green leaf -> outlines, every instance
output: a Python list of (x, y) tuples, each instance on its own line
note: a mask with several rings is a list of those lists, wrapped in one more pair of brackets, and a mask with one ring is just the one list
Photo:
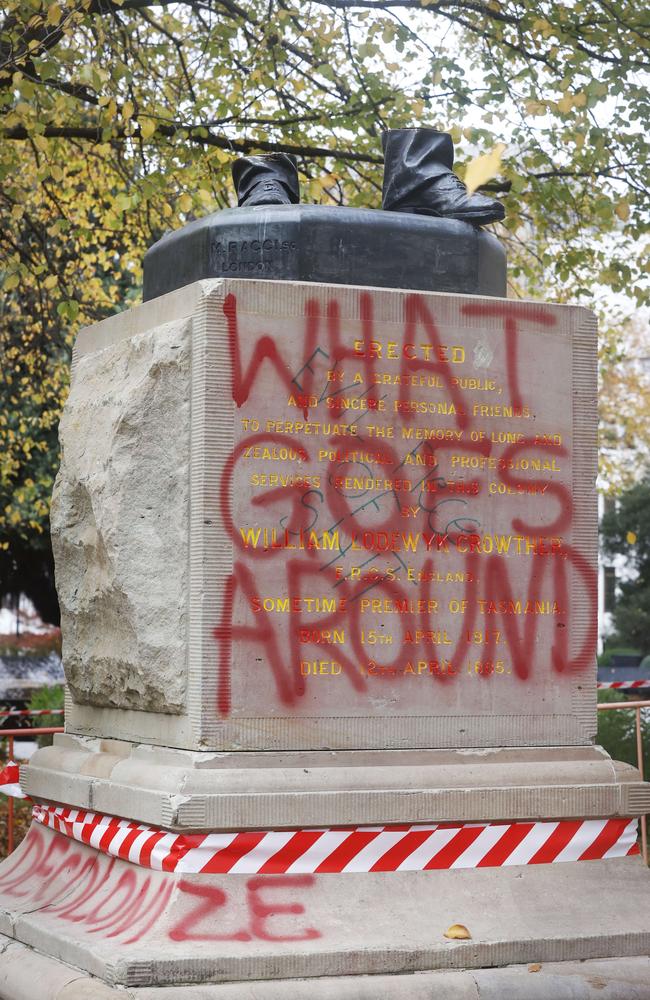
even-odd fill
[(20, 279), (18, 272), (14, 272), (7, 275), (4, 279), (3, 284), (3, 288), (6, 292), (10, 291), (14, 289), (19, 285)]

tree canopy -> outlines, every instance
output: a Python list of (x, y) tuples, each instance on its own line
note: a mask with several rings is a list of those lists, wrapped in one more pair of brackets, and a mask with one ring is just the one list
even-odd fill
[(650, 469), (650, 342), (647, 317), (640, 316), (622, 324), (623, 335), (615, 322), (603, 327), (600, 345), (600, 461), (601, 483), (605, 492), (616, 494), (638, 482)]
[(4, 292), (1, 317), (0, 520), (0, 573), (4, 578), (22, 550), (46, 537), (49, 497), (57, 464), (56, 425), (65, 390), (71, 340), (77, 328), (138, 300), (143, 251), (166, 230), (233, 202), (229, 165), (236, 154), (284, 150), (298, 155), (304, 200), (326, 204), (381, 205), (381, 128), (425, 124), (452, 131), (460, 166), (503, 141), (507, 145), (499, 175), (487, 186), (505, 198), (508, 216), (497, 232), (508, 246), (511, 294), (584, 302), (624, 292), (631, 304), (648, 304), (649, 239), (650, 20), (643, 4), (628, 2), (498, 2), (494, 0), (190, 0), (172, 3), (143, 0), (5, 0), (0, 42), (0, 276)]
[(608, 555), (622, 554), (635, 574), (635, 578), (618, 582), (621, 592), (614, 609), (613, 616), (617, 640), (637, 647), (646, 653), (650, 653), (650, 478), (646, 478), (622, 493), (617, 503), (603, 518), (601, 528), (603, 547)]

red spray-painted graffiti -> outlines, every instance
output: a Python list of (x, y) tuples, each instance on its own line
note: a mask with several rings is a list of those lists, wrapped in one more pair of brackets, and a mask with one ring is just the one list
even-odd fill
[[(231, 896), (221, 888), (183, 879), (178, 883), (180, 891), (201, 901), (175, 924), (169, 932), (169, 937), (174, 941), (250, 941), (254, 939), (275, 942), (296, 942), (313, 940), (322, 936), (320, 931), (312, 927), (301, 928), (292, 933), (284, 933), (273, 923), (273, 919), (305, 914), (303, 903), (286, 901), (286, 890), (299, 890), (314, 886), (315, 880), (313, 875), (293, 875), (289, 876), (259, 876), (246, 881), (246, 906), (248, 921), (245, 927), (234, 930), (218, 932), (208, 929), (205, 922), (214, 918), (218, 911), (227, 910)], [(279, 889), (285, 892), (284, 899), (277, 897), (274, 892)]]
[(126, 945), (140, 941), (150, 933), (163, 934), (171, 941), (293, 942), (310, 941), (322, 936), (320, 931), (308, 924), (302, 898), (316, 883), (312, 874), (255, 876), (247, 879), (228, 878), (220, 885), (215, 885), (214, 877), (188, 879), (165, 873), (150, 872), (77, 844), (61, 834), (44, 832), (32, 825), (22, 846), (1, 868), (0, 893), (9, 909), (13, 899), (22, 908), (77, 929), (82, 933), (117, 940)]
[(145, 874), (117, 860), (87, 849), (80, 849), (69, 839), (59, 834), (45, 835), (32, 824), (23, 846), (3, 866), (0, 882), (0, 895), (17, 899), (23, 904), (30, 903), (45, 915), (81, 928), (86, 933), (119, 939), (125, 944), (137, 942), (154, 927), (164, 912), (174, 887), (172, 879), (164, 883), (151, 874)]
[[(243, 432), (222, 470), (219, 502), (222, 521), (237, 556), (224, 586), (221, 617), (213, 632), (218, 648), (217, 712), (224, 717), (232, 713), (233, 657), (240, 644), (257, 651), (255, 661), (267, 665), (279, 706), (294, 707), (306, 696), (310, 672), (341, 677), (354, 697), (368, 696), (372, 678), (391, 679), (425, 673), (444, 686), (464, 672), (468, 651), (479, 645), (480, 657), (467, 668), (485, 681), (503, 672), (521, 680), (534, 680), (541, 668), (534, 654), (546, 613), (554, 619), (544, 667), (559, 674), (587, 669), (595, 653), (596, 575), (586, 557), (568, 541), (576, 517), (569, 480), (560, 474), (572, 460), (565, 434), (523, 432), (538, 418), (539, 386), (530, 395), (530, 370), (525, 353), (532, 337), (556, 327), (556, 314), (548, 307), (508, 303), (467, 303), (460, 309), (466, 331), (491, 330), (492, 347), (473, 337), (474, 367), (467, 375), (467, 343), (450, 343), (423, 295), (405, 294), (402, 326), (397, 333), (374, 321), (372, 292), (359, 292), (359, 322), (351, 333), (335, 297), (305, 301), (303, 332), (289, 345), (268, 333), (242, 335), (240, 312), (234, 294), (225, 299), (233, 397)], [(495, 533), (484, 526), (486, 503), (533, 498), (536, 506), (509, 507), (506, 527)], [(283, 462), (282, 468), (311, 467), (316, 473), (250, 474), (267, 460)], [(580, 636), (572, 636), (568, 625), (577, 600), (589, 608)], [(503, 385), (490, 375), (489, 354), (497, 349), (503, 358)], [(403, 670), (404, 650), (410, 645), (432, 646), (425, 659), (409, 660)], [(283, 419), (259, 417), (270, 394), (278, 401)], [(455, 636), (436, 624), (442, 611), (459, 616)], [(444, 596), (444, 565), (454, 557), (453, 597)], [(271, 597), (259, 582), (262, 567), (272, 564), (274, 587)], [(336, 660), (310, 660), (314, 656), (336, 643)], [(242, 511), (247, 476), (256, 487)], [(384, 646), (376, 658), (369, 659), (368, 645)], [(388, 642), (387, 619), (397, 629)], [(294, 361), (297, 342), (301, 346), (300, 365)]]

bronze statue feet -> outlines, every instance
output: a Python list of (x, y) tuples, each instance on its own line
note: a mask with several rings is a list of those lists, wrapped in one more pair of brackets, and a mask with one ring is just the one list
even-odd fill
[(381, 134), (384, 153), (384, 177), (382, 207), (385, 210), (429, 215), (466, 221), (475, 225), (484, 225), (504, 219), (505, 207), (497, 200), (478, 194), (469, 194), (464, 184), (452, 171), (454, 153), (451, 135), (428, 128), (389, 130)]
[[(454, 151), (451, 135), (428, 128), (388, 130), (381, 135), (384, 154), (384, 175), (382, 208), (387, 211), (421, 214), (459, 220), (480, 226), (504, 219), (505, 210), (500, 201), (478, 194), (469, 194), (464, 184), (453, 172)], [(297, 204), (299, 200), (299, 184), (295, 156), (283, 153), (242, 157), (233, 163), (232, 172), (240, 206)]]
[(239, 159), (232, 165), (232, 175), (238, 197), (238, 206), (243, 206), (295, 204), (299, 203), (299, 184), (295, 156), (283, 153), (275, 153), (268, 155), (250, 156)]

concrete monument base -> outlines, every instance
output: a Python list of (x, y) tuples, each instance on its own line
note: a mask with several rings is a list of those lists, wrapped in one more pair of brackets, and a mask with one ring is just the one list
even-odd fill
[(650, 958), (596, 960), (511, 966), (501, 969), (487, 969), (459, 972), (442, 971), (391, 976), (353, 976), (211, 985), (131, 988), (114, 988), (67, 965), (40, 955), (23, 945), (5, 938), (0, 940), (0, 989), (5, 1000), (34, 1000), (34, 984), (38, 982), (38, 1000), (199, 1000), (354, 1000), (375, 1000), (379, 997), (391, 1000), (647, 1000), (650, 996)]
[(38, 750), (20, 776), (24, 789), (34, 800), (64, 803), (178, 831), (372, 823), (450, 822), (577, 818), (634, 817), (650, 812), (650, 784), (641, 782), (636, 768), (612, 760), (600, 747), (530, 747), (447, 750), (240, 752), (189, 751), (64, 734), (55, 737), (55, 746)]
[[(650, 952), (650, 877), (638, 857), (441, 871), (349, 872), (327, 874), (241, 875), (182, 874), (182, 860), (174, 873), (145, 869), (33, 824), (24, 842), (0, 868), (0, 934), (40, 953), (12, 972), (13, 948), (0, 955), (0, 984), (5, 975), (4, 999), (13, 1000), (26, 995), (19, 985), (30, 963), (43, 963), (43, 954), (136, 997), (218, 997), (223, 997), (345, 996), (324, 980), (344, 985), (359, 977), (390, 976), (381, 997), (417, 997), (405, 984), (405, 974), (459, 970), (445, 996), (474, 996), (469, 989), (483, 973), (467, 972), (527, 963), (579, 962), (595, 959), (617, 959), (611, 977), (624, 977), (629, 959), (638, 959)], [(451, 941), (444, 935), (452, 924), (464, 924), (471, 938)], [(602, 993), (604, 997), (650, 996), (619, 992)], [(290, 979), (292, 992), (276, 992)], [(102, 991), (68, 995), (103, 997)], [(550, 990), (533, 996), (561, 997)], [(371, 996), (362, 989), (349, 997)], [(585, 991), (566, 996), (591, 996)]]
[[(650, 810), (650, 787), (592, 743), (596, 733), (596, 324), (582, 308), (317, 282), (210, 278), (175, 290), (81, 332), (74, 348), (72, 384), (61, 425), (63, 457), (51, 509), (68, 691), (66, 734), (35, 755), (20, 777), (39, 817), (21, 846), (0, 868), (0, 996), (10, 1000), (89, 1000), (115, 996), (146, 1000), (482, 999), (649, 998), (650, 876), (633, 851), (636, 817)], [(468, 929), (462, 940), (445, 936), (454, 923)], [(233, 239), (226, 262), (244, 259)]]

